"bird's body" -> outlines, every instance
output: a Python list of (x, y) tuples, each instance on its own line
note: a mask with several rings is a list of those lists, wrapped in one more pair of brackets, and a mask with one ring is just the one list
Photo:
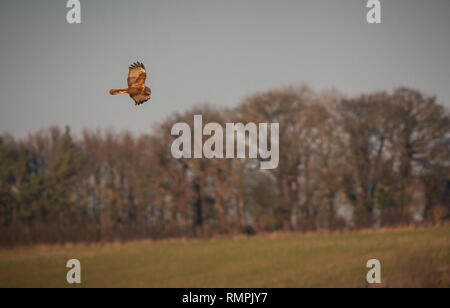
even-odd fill
[(110, 92), (111, 95), (125, 94), (129, 94), (131, 98), (135, 101), (135, 105), (139, 105), (149, 100), (151, 93), (151, 89), (145, 85), (146, 75), (146, 70), (144, 65), (139, 62), (134, 62), (129, 68), (128, 79), (127, 77), (128, 88), (124, 89), (111, 89)]

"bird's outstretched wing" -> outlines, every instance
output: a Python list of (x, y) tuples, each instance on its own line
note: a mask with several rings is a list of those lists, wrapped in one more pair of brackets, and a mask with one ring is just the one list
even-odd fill
[(146, 71), (145, 67), (142, 63), (138, 62), (134, 62), (129, 68), (128, 78), (127, 79), (128, 87), (137, 87), (141, 86), (145, 84), (146, 76)]

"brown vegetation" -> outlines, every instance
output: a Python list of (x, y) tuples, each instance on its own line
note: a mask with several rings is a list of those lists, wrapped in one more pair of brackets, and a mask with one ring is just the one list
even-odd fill
[[(85, 131), (80, 138), (73, 138), (68, 127), (64, 133), (59, 128), (51, 128), (19, 141), (5, 134), (0, 140), (0, 246), (38, 243), (128, 240), (148, 238), (191, 237), (279, 231), (304, 232), (325, 229), (331, 230), (395, 226), (423, 222), (435, 224), (448, 220), (450, 213), (450, 117), (447, 109), (437, 104), (434, 97), (428, 97), (415, 90), (401, 88), (389, 93), (381, 92), (348, 99), (336, 92), (315, 93), (306, 87), (275, 90), (250, 96), (232, 110), (221, 110), (208, 106), (199, 106), (183, 113), (174, 114), (155, 128), (151, 134), (136, 137), (129, 133)], [(173, 159), (170, 149), (174, 137), (169, 132), (175, 122), (192, 123), (194, 114), (202, 114), (205, 122), (276, 122), (280, 123), (280, 160), (278, 168), (271, 170), (256, 170), (252, 159)]]

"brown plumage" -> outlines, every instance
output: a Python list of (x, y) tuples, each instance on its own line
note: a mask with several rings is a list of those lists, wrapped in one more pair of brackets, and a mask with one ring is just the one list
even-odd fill
[(111, 95), (125, 94), (129, 94), (131, 98), (135, 101), (135, 105), (139, 105), (149, 100), (151, 93), (151, 89), (145, 85), (146, 75), (146, 70), (144, 65), (139, 62), (134, 62), (129, 68), (128, 79), (127, 77), (128, 88), (124, 89), (111, 89), (110, 92)]

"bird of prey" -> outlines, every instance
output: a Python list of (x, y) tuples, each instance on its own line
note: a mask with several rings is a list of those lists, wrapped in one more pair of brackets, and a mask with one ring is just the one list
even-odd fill
[(129, 94), (131, 98), (135, 101), (135, 105), (139, 105), (142, 104), (150, 99), (151, 89), (145, 85), (146, 76), (146, 70), (144, 64), (138, 62), (134, 62), (129, 68), (128, 79), (127, 77), (128, 88), (124, 89), (111, 89), (110, 92), (111, 95), (125, 94)]

